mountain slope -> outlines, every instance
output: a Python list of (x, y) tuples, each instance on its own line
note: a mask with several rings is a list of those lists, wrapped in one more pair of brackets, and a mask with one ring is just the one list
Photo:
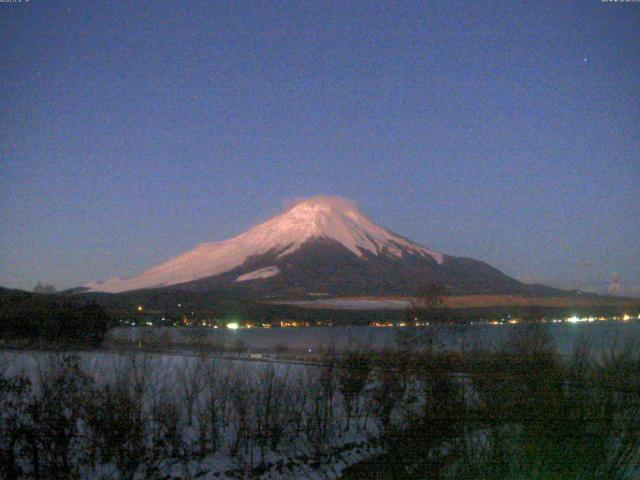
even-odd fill
[(241, 265), (251, 257), (270, 253), (282, 258), (294, 252), (311, 239), (324, 238), (338, 242), (357, 257), (363, 257), (364, 252), (400, 257), (407, 252), (423, 256), (429, 256), (439, 263), (443, 260), (442, 254), (413, 243), (377, 225), (362, 214), (353, 202), (342, 198), (318, 196), (297, 204), (282, 215), (277, 216), (227, 241), (204, 244), (161, 265), (130, 279), (115, 278), (103, 283), (90, 283), (85, 286), (94, 291), (117, 292), (174, 285), (212, 276), (227, 272)]
[(470, 259), (449, 256), (414, 243), (376, 224), (363, 214), (353, 202), (342, 198), (319, 196), (300, 202), (285, 212), (229, 240), (202, 244), (196, 248), (130, 279), (115, 278), (103, 283), (91, 283), (84, 286), (89, 290), (115, 293), (148, 288), (176, 288), (195, 291), (211, 290), (222, 287), (269, 297), (299, 297), (312, 294), (333, 295), (373, 295), (410, 294), (426, 282), (437, 281), (446, 284), (453, 293), (528, 293), (531, 288), (507, 276), (485, 263)]

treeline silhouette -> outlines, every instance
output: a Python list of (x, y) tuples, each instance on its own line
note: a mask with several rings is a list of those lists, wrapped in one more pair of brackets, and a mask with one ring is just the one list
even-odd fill
[(22, 292), (5, 292), (0, 297), (0, 339), (7, 341), (24, 340), (91, 345), (97, 345), (101, 343), (113, 322), (101, 306), (59, 295), (51, 295)]

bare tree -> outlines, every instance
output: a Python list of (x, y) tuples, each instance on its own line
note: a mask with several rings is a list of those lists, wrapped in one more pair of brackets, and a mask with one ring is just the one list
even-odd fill
[(202, 392), (205, 372), (205, 366), (203, 357), (193, 358), (182, 356), (182, 367), (176, 372), (176, 380), (185, 402), (186, 415), (185, 413), (188, 428), (193, 426), (194, 412), (194, 407), (198, 398)]
[(304, 372), (296, 376), (289, 386), (289, 407), (288, 411), (293, 433), (295, 437), (301, 433), (307, 410), (310, 386), (310, 378), (306, 369)]
[(35, 438), (41, 451), (38, 462), (54, 478), (65, 478), (78, 475), (78, 464), (81, 460), (73, 457), (81, 455), (82, 449), (77, 444), (79, 440), (79, 426), (85, 415), (86, 396), (92, 386), (92, 379), (81, 369), (79, 356), (54, 354), (48, 356), (44, 364), (40, 364), (38, 383), (40, 395), (31, 405), (31, 415), (35, 422)]
[(224, 388), (228, 381), (229, 377), (227, 368), (227, 376), (225, 377), (214, 360), (210, 360), (204, 367), (203, 377), (202, 394), (199, 401), (196, 405), (196, 414), (198, 429), (199, 455), (203, 457), (208, 454), (214, 452), (219, 448), (221, 432), (224, 428), (226, 420), (225, 407), (228, 403), (228, 389)]
[(337, 375), (340, 392), (342, 397), (346, 415), (346, 422), (345, 431), (349, 430), (351, 418), (358, 405), (360, 396), (368, 380), (372, 367), (372, 362), (369, 354), (358, 352), (347, 352), (338, 362)]
[(306, 414), (305, 437), (316, 459), (319, 459), (328, 449), (332, 436), (336, 433), (334, 411), (334, 402), (336, 389), (335, 366), (331, 363), (322, 368), (322, 370), (314, 373), (309, 383), (308, 396), (308, 401), (309, 407)]
[(34, 287), (33, 290), (34, 293), (47, 294), (51, 294), (56, 293), (57, 289), (56, 288), (53, 284), (44, 284), (39, 281)]
[[(403, 399), (405, 395), (408, 383), (406, 379), (407, 376), (403, 373), (405, 362), (398, 358), (398, 354), (393, 354), (389, 352), (385, 352), (379, 358), (375, 370), (375, 383), (372, 389), (372, 395), (374, 415), (379, 419), (382, 433), (387, 433), (391, 424), (393, 411), (400, 403)], [(400, 355), (406, 357), (408, 353), (401, 353)]]
[(102, 386), (97, 387), (92, 393), (88, 406), (87, 425), (91, 433), (92, 449), (95, 453), (97, 461), (101, 463), (113, 462), (123, 478), (133, 479), (139, 470), (144, 467), (149, 459), (149, 452), (147, 446), (147, 438), (154, 433), (152, 420), (153, 416), (149, 414), (146, 399), (157, 397), (150, 395), (152, 388), (159, 385), (152, 385), (152, 365), (149, 356), (131, 354), (116, 363), (113, 379)]
[(416, 318), (427, 321), (434, 316), (434, 310), (443, 307), (445, 304), (445, 298), (448, 292), (446, 286), (439, 282), (431, 282), (418, 290), (411, 302), (411, 308), (416, 316)]
[(172, 391), (169, 388), (165, 387), (154, 393), (149, 420), (149, 427), (153, 452), (154, 465), (165, 459), (171, 458), (181, 460), (186, 460), (188, 456), (184, 439), (184, 425), (182, 421), (182, 410), (176, 401)]
[(235, 438), (231, 448), (231, 453), (234, 457), (240, 455), (240, 448), (248, 445), (250, 414), (250, 387), (245, 377), (239, 375), (230, 386), (229, 393), (234, 407), (233, 409), (235, 416)]
[(272, 365), (268, 365), (259, 375), (255, 391), (256, 396), (254, 400), (254, 422), (252, 426), (260, 452), (261, 463), (263, 464), (268, 450), (276, 451), (288, 425), (286, 398), (286, 393), (288, 388), (286, 376), (282, 377), (277, 375)]
[(447, 294), (447, 289), (442, 283), (432, 282), (420, 289), (412, 299), (408, 310), (404, 328), (396, 330), (396, 341), (399, 347), (403, 350), (411, 352), (422, 350), (433, 353), (442, 346), (444, 331), (443, 324), (446, 319), (445, 298)]

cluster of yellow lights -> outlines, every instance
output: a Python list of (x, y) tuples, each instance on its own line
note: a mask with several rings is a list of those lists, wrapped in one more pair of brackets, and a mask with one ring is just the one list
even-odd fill
[(371, 324), (371, 325), (375, 327), (392, 327), (395, 325), (391, 322), (380, 322), (376, 321)]
[[(594, 316), (588, 317), (579, 317), (576, 315), (563, 319), (559, 319), (541, 320), (542, 323), (563, 323), (561, 322), (575, 323), (588, 322), (616, 320), (628, 321), (634, 319), (633, 315), (625, 314), (623, 316), (603, 317), (605, 316), (595, 317)], [(519, 319), (510, 319), (507, 321), (503, 320), (493, 320), (488, 323), (491, 325), (503, 325), (507, 323), (512, 324), (517, 324), (522, 321)], [(636, 318), (640, 321), (640, 313)]]
[[(574, 315), (565, 319), (560, 319), (542, 320), (542, 322), (560, 323), (564, 322), (573, 323), (615, 320), (629, 321), (635, 318), (633, 315), (625, 314), (621, 316), (603, 317), (605, 316), (595, 317), (580, 317)], [(408, 325), (405, 322), (395, 323), (389, 321), (385, 322), (376, 321), (369, 324), (374, 327), (404, 327)], [(286, 321), (280, 321), (280, 327), (301, 327), (310, 326), (308, 322)], [(522, 320), (515, 318), (505, 321), (505, 319), (499, 320), (493, 320), (487, 323), (492, 325), (517, 324)], [(254, 328), (258, 326), (265, 328), (271, 328), (272, 324), (266, 323), (256, 324), (248, 323), (243, 328)], [(227, 329), (235, 330), (243, 327), (237, 322), (230, 322), (226, 324)], [(210, 321), (201, 321), (201, 326), (206, 326), (214, 328), (219, 328)], [(419, 322), (415, 321), (414, 326), (428, 326), (429, 322)], [(183, 324), (188, 325), (193, 323), (184, 317)], [(138, 312), (143, 312), (144, 307), (140, 305), (136, 307)], [(147, 321), (146, 325), (152, 326), (153, 322)], [(640, 320), (640, 314), (637, 314), (637, 320)], [(135, 327), (135, 321), (130, 324)]]
[[(630, 314), (625, 314), (621, 317), (615, 316), (610, 318), (604, 317), (583, 317), (573, 316), (566, 319), (566, 321), (570, 323), (589, 322), (599, 321), (616, 320), (628, 321), (633, 318)], [(637, 318), (640, 320), (640, 313)]]
[[(625, 313), (623, 316), (603, 317), (582, 317), (574, 316), (563, 319), (539, 320), (543, 323), (559, 323), (566, 322), (570, 323), (589, 322), (600, 321), (617, 320), (630, 321), (636, 317)], [(374, 327), (406, 327), (408, 323), (402, 322), (398, 323), (374, 321), (370, 325)], [(519, 324), (523, 320), (516, 318), (510, 319), (492, 320), (487, 323), (492, 325)], [(414, 326), (429, 326), (429, 322), (416, 322)], [(640, 321), (640, 313), (636, 318)], [(478, 322), (469, 322), (472, 324), (476, 324)]]

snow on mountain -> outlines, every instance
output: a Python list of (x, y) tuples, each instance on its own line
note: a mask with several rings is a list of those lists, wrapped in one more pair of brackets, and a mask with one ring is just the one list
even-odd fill
[(251, 280), (268, 278), (276, 275), (280, 272), (277, 266), (270, 266), (247, 273), (239, 276), (235, 281), (238, 282), (248, 281)]
[[(105, 282), (93, 282), (84, 286), (90, 290), (116, 293), (124, 291), (173, 285), (221, 274), (240, 266), (250, 257), (271, 252), (281, 258), (296, 251), (309, 240), (316, 238), (324, 238), (336, 241), (358, 257), (364, 257), (364, 253), (401, 257), (407, 253), (433, 258), (440, 265), (443, 261), (443, 254), (416, 244), (374, 223), (362, 213), (354, 202), (340, 197), (317, 196), (298, 203), (283, 213), (235, 237), (225, 241), (201, 244), (196, 248), (130, 279), (113, 278)], [(276, 270), (252, 272), (238, 277), (237, 281), (253, 279), (276, 275)], [(267, 276), (246, 276), (254, 274)]]

